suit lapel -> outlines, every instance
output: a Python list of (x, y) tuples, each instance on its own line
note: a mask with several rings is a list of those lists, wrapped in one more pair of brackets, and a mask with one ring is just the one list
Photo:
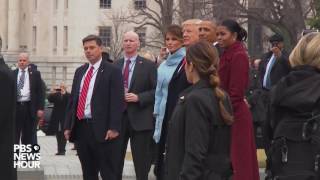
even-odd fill
[(76, 91), (75, 91), (77, 99), (78, 99), (81, 86), (81, 81), (85, 73), (88, 68), (89, 64), (87, 62), (80, 71), (78, 76), (77, 78), (76, 87)]
[(19, 69), (16, 69), (14, 73), (15, 73), (15, 79), (16, 85), (17, 87), (18, 79), (18, 75)]
[(101, 79), (101, 77), (105, 69), (104, 70), (105, 66), (104, 68), (104, 62), (102, 61), (99, 68), (97, 72), (96, 79), (95, 81), (93, 90), (92, 97), (95, 95), (95, 90), (96, 92), (97, 86), (98, 86)]
[(141, 56), (137, 56), (136, 61), (133, 72), (130, 83), (129, 90), (129, 92), (132, 88), (134, 84), (136, 77), (137, 79), (137, 74), (138, 72), (143, 70), (143, 62), (142, 58), (139, 57)]
[(184, 72), (184, 70), (182, 69), (180, 69), (180, 67), (183, 68), (185, 67), (181, 67), (183, 62), (182, 60), (179, 65), (177, 67), (171, 79), (172, 82), (173, 80), (178, 78), (182, 72), (183, 74)]
[(28, 68), (29, 82), (30, 90), (30, 94), (32, 94), (33, 84), (33, 71), (29, 68)]
[(118, 60), (115, 64), (122, 70), (123, 69), (124, 59), (123, 57), (122, 59)]

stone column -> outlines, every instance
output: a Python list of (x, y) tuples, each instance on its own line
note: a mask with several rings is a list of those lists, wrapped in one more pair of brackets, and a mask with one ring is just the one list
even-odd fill
[(19, 51), (19, 45), (20, 39), (19, 34), (20, 30), (23, 30), (19, 28), (20, 18), (20, 5), (19, 0), (9, 0), (8, 3), (8, 52), (11, 53), (15, 53)]
[(0, 37), (2, 41), (2, 45), (1, 52), (6, 51), (7, 43), (7, 39), (8, 23), (8, 0), (0, 0), (0, 19), (1, 17), (0, 26)]

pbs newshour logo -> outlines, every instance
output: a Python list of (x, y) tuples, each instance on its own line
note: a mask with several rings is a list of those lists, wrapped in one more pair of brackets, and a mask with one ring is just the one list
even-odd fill
[(14, 168), (40, 168), (40, 146), (36, 144), (33, 145), (29, 144), (26, 145), (22, 144), (14, 144)]

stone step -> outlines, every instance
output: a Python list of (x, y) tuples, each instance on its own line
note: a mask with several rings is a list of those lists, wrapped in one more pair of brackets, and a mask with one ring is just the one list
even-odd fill
[(27, 168), (23, 169), (21, 169), (19, 168), (17, 172), (17, 179), (20, 180), (44, 180), (45, 178), (44, 172), (44, 168), (42, 167), (34, 169)]

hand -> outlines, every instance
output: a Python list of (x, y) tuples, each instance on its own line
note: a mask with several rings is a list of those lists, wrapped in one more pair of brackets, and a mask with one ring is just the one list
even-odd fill
[(72, 130), (65, 130), (64, 133), (65, 139), (68, 140), (70, 139), (71, 131)]
[(126, 93), (125, 96), (125, 101), (128, 102), (138, 102), (139, 100), (139, 98), (136, 94), (132, 93)]
[(40, 127), (44, 126), (45, 122), (45, 120), (43, 119), (39, 119), (38, 126)]
[(63, 95), (66, 94), (66, 90), (62, 88), (61, 91), (62, 96)]
[(44, 111), (42, 110), (38, 110), (37, 112), (37, 116), (39, 119), (43, 119), (44, 117)]
[(248, 99), (244, 98), (244, 101), (249, 109), (251, 108), (251, 106), (247, 100)]
[(272, 47), (271, 50), (277, 59), (278, 58), (281, 56), (281, 52), (280, 48), (275, 46), (276, 47)]
[(168, 56), (167, 48), (166, 47), (162, 47), (160, 50), (159, 58), (162, 60), (162, 59), (166, 58), (167, 54)]
[(105, 140), (111, 140), (117, 138), (119, 136), (119, 132), (118, 132), (115, 130), (108, 130), (106, 134)]

